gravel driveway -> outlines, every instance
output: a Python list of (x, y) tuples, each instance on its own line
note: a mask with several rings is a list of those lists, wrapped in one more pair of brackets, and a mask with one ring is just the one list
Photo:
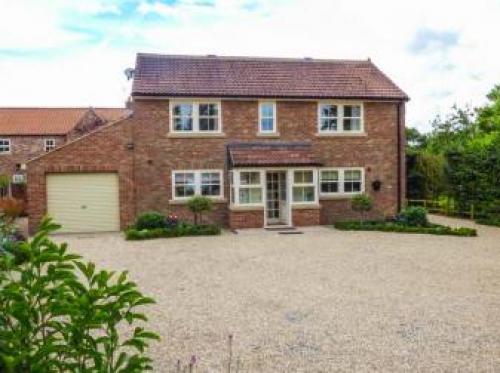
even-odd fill
[[(180, 238), (127, 243), (119, 234), (57, 236), (77, 251), (100, 266), (118, 270), (127, 269), (143, 291), (159, 302), (148, 310), (151, 317), (150, 326), (164, 338), (149, 349), (155, 360), (155, 371), (166, 372), (173, 370), (178, 359), (187, 362), (193, 354), (199, 358), (197, 372), (222, 371), (228, 359), (228, 335), (233, 334), (233, 371), (246, 371), (500, 371), (500, 228), (478, 226), (479, 238), (469, 238), (372, 232), (344, 232), (322, 227), (304, 229), (302, 235), (284, 235), (256, 230), (214, 237)], [(433, 218), (452, 225), (473, 226), (469, 222), (443, 218)]]

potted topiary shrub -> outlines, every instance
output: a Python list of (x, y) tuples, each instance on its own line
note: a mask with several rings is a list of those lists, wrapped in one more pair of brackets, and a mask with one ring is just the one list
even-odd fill
[(194, 218), (194, 224), (197, 225), (199, 224), (197, 223), (202, 221), (202, 215), (211, 211), (213, 207), (213, 203), (211, 199), (207, 197), (201, 196), (196, 196), (188, 199), (187, 205), (190, 210), (193, 214)]
[(353, 197), (351, 201), (351, 206), (352, 210), (357, 212), (360, 213), (360, 225), (363, 225), (362, 224), (365, 219), (365, 213), (371, 210), (372, 209), (373, 203), (371, 197), (366, 194), (362, 193)]

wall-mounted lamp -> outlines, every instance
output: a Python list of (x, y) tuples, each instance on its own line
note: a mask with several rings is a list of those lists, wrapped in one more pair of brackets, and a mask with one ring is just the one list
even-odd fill
[(381, 181), (377, 179), (372, 182), (372, 189), (375, 191), (379, 191), (381, 188), (382, 183)]

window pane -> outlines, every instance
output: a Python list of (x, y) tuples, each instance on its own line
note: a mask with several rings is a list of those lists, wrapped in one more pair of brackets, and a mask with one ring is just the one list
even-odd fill
[(338, 191), (338, 182), (321, 182), (320, 184), (322, 194), (323, 193), (337, 193)]
[(337, 129), (337, 119), (321, 119), (321, 131), (336, 131)]
[(313, 172), (311, 171), (295, 171), (294, 174), (294, 183), (312, 183), (313, 181)]
[(184, 103), (186, 104), (178, 104), (174, 105), (173, 111), (175, 116), (192, 116), (193, 109), (192, 104), (188, 103)]
[(243, 185), (259, 185), (260, 183), (260, 172), (241, 172), (240, 175), (240, 184)]
[(324, 105), (324, 104), (320, 106), (320, 109), (321, 117), (337, 117), (337, 106), (335, 105)]
[(194, 184), (194, 173), (175, 173), (175, 184)]
[(176, 197), (186, 197), (193, 196), (195, 191), (193, 185), (186, 185), (184, 186), (177, 186), (175, 187), (175, 191)]
[(359, 118), (361, 115), (361, 110), (360, 106), (346, 105), (344, 107), (344, 117), (354, 117)]
[(361, 171), (359, 170), (346, 170), (344, 173), (344, 178), (346, 181), (357, 180), (355, 181), (360, 181), (361, 179)]
[(262, 201), (262, 191), (260, 187), (258, 188), (240, 188), (239, 193), (240, 204), (261, 203)]
[(201, 194), (204, 196), (219, 196), (220, 194), (220, 185), (214, 184), (210, 185), (202, 185), (201, 188)]
[(321, 174), (321, 180), (323, 181), (338, 180), (338, 171), (322, 171)]
[(174, 120), (174, 129), (177, 131), (192, 131), (193, 128), (192, 123), (192, 118), (188, 117), (175, 117)]
[(360, 192), (361, 190), (361, 182), (345, 182), (344, 185), (344, 191), (347, 192)]
[(310, 202), (314, 201), (314, 187), (312, 186), (301, 187), (294, 186), (293, 189), (293, 201), (296, 202)]
[(261, 131), (265, 132), (266, 131), (270, 131), (268, 132), (274, 131), (274, 122), (273, 118), (261, 118)]
[(218, 119), (216, 118), (200, 118), (199, 121), (199, 127), (200, 131), (217, 131), (218, 129)]
[(208, 183), (215, 184), (219, 184), (220, 182), (220, 174), (217, 172), (205, 172), (201, 174), (202, 184), (206, 184)]
[(361, 128), (361, 124), (360, 119), (344, 119), (343, 123), (343, 127), (344, 131), (359, 131)]
[(260, 105), (261, 109), (261, 117), (274, 117), (274, 105), (271, 103), (263, 103)]

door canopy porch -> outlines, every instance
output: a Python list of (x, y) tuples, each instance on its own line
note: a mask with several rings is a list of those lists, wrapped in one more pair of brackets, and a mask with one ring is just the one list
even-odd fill
[(236, 143), (228, 144), (228, 155), (231, 168), (246, 167), (280, 167), (303, 166), (321, 166), (322, 164), (316, 156), (313, 151), (311, 143), (305, 142), (247, 142), (243, 143)]

